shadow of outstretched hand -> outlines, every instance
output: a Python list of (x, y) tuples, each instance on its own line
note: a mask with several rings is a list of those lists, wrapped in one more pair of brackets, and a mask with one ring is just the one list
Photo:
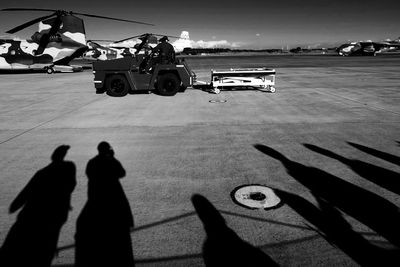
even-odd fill
[(259, 249), (244, 241), (231, 229), (226, 224), (225, 220), (216, 208), (203, 196), (198, 194), (194, 194), (191, 199), (194, 207), (199, 217), (202, 222), (207, 235), (206, 239), (203, 245), (203, 256), (206, 266), (279, 266), (269, 256)]

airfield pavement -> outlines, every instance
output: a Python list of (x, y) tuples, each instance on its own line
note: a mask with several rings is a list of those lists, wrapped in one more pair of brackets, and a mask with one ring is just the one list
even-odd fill
[[(121, 99), (95, 94), (91, 69), (83, 72), (48, 75), (44, 73), (16, 74), (0, 74), (0, 244), (2, 244), (17, 215), (7, 213), (11, 202), (37, 171), (50, 163), (50, 156), (57, 145), (66, 144), (71, 146), (66, 159), (76, 162), (78, 183), (72, 195), (72, 209), (60, 235), (58, 256), (53, 262), (54, 266), (74, 266), (74, 237), (76, 220), (86, 200), (87, 179), (85, 169), (88, 160), (97, 154), (97, 144), (105, 139), (114, 147), (116, 158), (120, 160), (127, 172), (122, 184), (131, 206), (136, 229), (131, 233), (136, 266), (203, 266), (202, 245), (206, 234), (190, 200), (194, 192), (205, 196), (218, 208), (230, 227), (244, 240), (261, 249), (282, 266), (358, 266), (353, 259), (358, 239), (393, 252), (395, 246), (389, 236), (398, 234), (398, 229), (391, 228), (391, 217), (395, 222), (399, 216), (400, 168), (400, 56), (352, 57), (347, 58), (328, 56), (217, 56), (203, 57), (199, 56), (186, 59), (201, 81), (210, 81), (210, 69), (265, 66), (276, 68), (276, 93), (268, 93), (257, 90), (222, 91), (218, 96), (201, 90), (189, 89), (172, 97), (164, 97), (154, 94), (131, 94)], [(237, 187), (246, 184), (262, 184), (285, 191), (287, 202), (279, 208), (270, 210), (251, 210), (235, 205), (229, 194)], [(397, 213), (391, 214), (387, 206), (397, 206)], [(228, 100), (224, 103), (210, 103), (209, 100)]]

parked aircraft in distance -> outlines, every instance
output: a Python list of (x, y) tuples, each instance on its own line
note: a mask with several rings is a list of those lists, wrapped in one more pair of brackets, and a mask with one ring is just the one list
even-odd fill
[(171, 43), (174, 47), (176, 53), (182, 53), (184, 49), (192, 48), (192, 43), (189, 36), (189, 32), (187, 31), (182, 31), (180, 37), (175, 41)]
[(74, 15), (135, 23), (146, 25), (153, 25), (151, 24), (142, 22), (102, 16), (59, 10), (28, 8), (7, 8), (0, 11), (41, 11), (52, 12), (52, 14), (33, 19), (6, 32), (13, 34), (34, 24), (39, 22), (39, 30), (33, 34), (30, 40), (4, 39), (0, 40), (0, 70), (17, 70), (40, 69), (45, 69), (48, 73), (52, 73), (56, 68), (65, 71), (78, 71), (83, 68), (80, 66), (72, 66), (68, 65), (72, 59), (82, 56), (84, 52), (88, 50), (88, 48), (85, 37), (85, 32), (83, 20)]
[(374, 56), (378, 53), (397, 50), (400, 48), (400, 38), (393, 41), (389, 40), (381, 42), (364, 41), (354, 42), (343, 44), (336, 49), (337, 53), (342, 56)]

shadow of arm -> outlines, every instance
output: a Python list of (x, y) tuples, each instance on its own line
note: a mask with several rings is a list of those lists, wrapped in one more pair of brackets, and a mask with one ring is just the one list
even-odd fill
[(11, 214), (18, 210), (23, 206), (25, 205), (25, 204), (28, 200), (33, 190), (34, 185), (37, 178), (37, 174), (35, 174), (35, 175), (22, 190), (12, 202), (9, 208), (9, 213)]

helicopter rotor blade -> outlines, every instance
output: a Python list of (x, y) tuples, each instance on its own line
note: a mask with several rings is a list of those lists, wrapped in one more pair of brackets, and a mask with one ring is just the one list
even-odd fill
[(46, 9), (36, 8), (6, 8), (4, 9), (0, 9), (0, 11), (40, 11), (55, 12), (50, 15), (45, 16), (32, 20), (14, 28), (6, 32), (12, 34), (43, 20), (51, 17), (57, 15), (55, 16), (62, 14), (74, 14), (79, 15), (96, 18), (106, 19), (110, 20), (121, 21), (139, 24), (152, 26), (156, 25), (144, 22), (122, 19), (110, 17), (95, 15), (83, 13), (78, 13), (70, 11), (68, 12), (61, 10)]
[(96, 42), (113, 42), (116, 40), (111, 40), (97, 39), (90, 39), (88, 40), (87, 41), (87, 42), (91, 41)]
[(124, 42), (124, 41), (136, 38), (145, 36), (147, 34), (140, 34), (142, 35), (138, 35), (127, 38), (126, 38), (113, 42), (116, 43)]
[(55, 16), (55, 14), (50, 14), (52, 15), (49, 15), (41, 17), (35, 19), (18, 26), (6, 32), (6, 33), (13, 34), (30, 26), (44, 20), (49, 18), (53, 16)]
[(163, 36), (161, 37), (166, 36), (172, 38), (178, 38), (178, 39), (182, 37), (168, 35), (160, 34), (153, 34), (155, 33), (151, 34), (157, 36)]
[(106, 19), (118, 21), (121, 21), (135, 23), (145, 25), (154, 26), (156, 25), (152, 24), (144, 22), (129, 20), (122, 19), (109, 17), (102, 16), (89, 14), (81, 13), (70, 12), (73, 14), (85, 16), (90, 17)]
[(4, 8), (6, 9), (1, 9), (0, 11), (45, 11), (54, 12), (58, 10), (51, 9), (47, 9), (31, 8)]
[(118, 43), (128, 40), (136, 38), (145, 36), (146, 35), (162, 36), (166, 36), (172, 38), (177, 38), (179, 39), (180, 37), (168, 35), (159, 34), (149, 33), (145, 33), (147, 34), (143, 34), (134, 36), (120, 40), (114, 42), (114, 43)]

